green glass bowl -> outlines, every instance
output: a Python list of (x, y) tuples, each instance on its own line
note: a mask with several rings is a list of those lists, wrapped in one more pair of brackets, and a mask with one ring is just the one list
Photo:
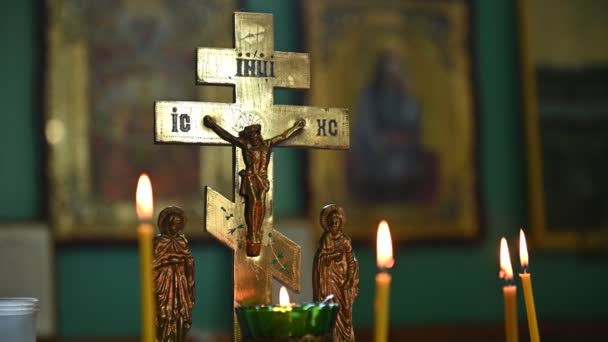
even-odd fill
[(244, 337), (287, 337), (316, 336), (323, 336), (331, 332), (334, 327), (338, 311), (338, 304), (334, 303), (301, 303), (288, 308), (276, 305), (241, 306), (236, 308), (236, 312), (240, 325), (242, 333)]

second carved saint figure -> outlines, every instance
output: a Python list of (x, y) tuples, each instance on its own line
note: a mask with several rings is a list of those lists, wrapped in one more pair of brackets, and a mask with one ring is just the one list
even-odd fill
[(343, 232), (346, 221), (346, 217), (342, 207), (332, 204), (324, 207), (320, 216), (321, 225), (324, 231), (320, 239), (314, 259), (313, 274), (313, 293), (315, 302), (321, 301), (329, 295), (334, 294), (334, 301), (339, 304), (339, 310), (333, 336), (333, 340), (338, 342), (355, 340), (352, 318), (352, 307), (359, 290), (359, 269), (358, 262), (353, 251), (350, 237)]
[(154, 238), (154, 258), (153, 265), (154, 273), (157, 326), (157, 341), (164, 342), (185, 342), (185, 337), (192, 324), (192, 310), (194, 306), (194, 288), (195, 284), (194, 277), (194, 260), (188, 248), (188, 242), (182, 233), (187, 221), (184, 211), (180, 208), (171, 206), (162, 210), (158, 218), (158, 226), (161, 233)]

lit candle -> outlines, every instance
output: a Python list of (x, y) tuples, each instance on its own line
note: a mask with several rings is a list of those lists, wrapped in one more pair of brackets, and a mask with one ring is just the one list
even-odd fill
[[(338, 311), (338, 304), (325, 302), (317, 303), (291, 303), (286, 288), (282, 285), (279, 295), (279, 305), (269, 305), (237, 306), (236, 311), (244, 341), (253, 340), (257, 341), (272, 340), (280, 340), (276, 337), (289, 337), (298, 338), (315, 336), (327, 338), (333, 331)], [(292, 339), (279, 339), (283, 341)]]
[(293, 306), (296, 304), (290, 303), (290, 300), (289, 295), (285, 286), (281, 286), (279, 293), (279, 306), (280, 308), (285, 310), (286, 311), (291, 311)]
[(501, 268), (499, 276), (505, 280), (505, 286), (503, 287), (505, 326), (506, 342), (518, 342), (518, 327), (516, 303), (516, 287), (513, 283), (513, 272), (506, 240), (503, 236), (501, 240), (500, 249), (500, 266)]
[(520, 257), (520, 261), (523, 271), (524, 272), (519, 274), (522, 281), (522, 285), (523, 289), (527, 315), (530, 338), (530, 342), (539, 342), (540, 340), (534, 301), (531, 280), (531, 275), (528, 271), (528, 254), (525, 236), (523, 230), (520, 229), (520, 245), (519, 249)]
[(136, 193), (136, 205), (137, 215), (140, 222), (137, 229), (140, 259), (141, 297), (142, 341), (147, 342), (156, 342), (155, 321), (155, 310), (153, 286), (153, 271), (152, 267), (153, 263), (153, 237), (154, 227), (148, 222), (153, 214), (153, 202), (152, 189), (149, 177), (145, 173), (139, 176)]
[(380, 221), (377, 233), (377, 264), (380, 271), (375, 277), (376, 285), (375, 310), (374, 337), (374, 342), (386, 342), (388, 339), (389, 315), (389, 304), (391, 277), (388, 271), (394, 264), (392, 244), (389, 227), (387, 221)]

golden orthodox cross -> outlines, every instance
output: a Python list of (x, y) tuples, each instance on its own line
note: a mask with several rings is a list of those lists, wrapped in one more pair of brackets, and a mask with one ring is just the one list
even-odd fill
[[(296, 127), (303, 119), (306, 127), (283, 142), (279, 146), (308, 147), (334, 149), (346, 149), (349, 145), (349, 127), (348, 114), (345, 109), (279, 105), (273, 105), (273, 87), (292, 88), (310, 88), (310, 71), (308, 53), (274, 52), (273, 19), (271, 14), (246, 13), (236, 12), (234, 20), (235, 26), (235, 48), (197, 48), (197, 84), (229, 84), (235, 86), (235, 103), (216, 103), (173, 101), (160, 101), (155, 103), (155, 141), (159, 143), (180, 143), (210, 145), (230, 145), (209, 127), (209, 117), (234, 140), (247, 127), (259, 124), (262, 136), (266, 139), (279, 136), (291, 127)], [(236, 161), (234, 170), (234, 202), (209, 187), (205, 187), (205, 229), (211, 234), (234, 251), (234, 305), (270, 304), (272, 295), (272, 277), (276, 278), (290, 288), (300, 292), (300, 247), (273, 227), (273, 176), (271, 155), (265, 176), (269, 182), (265, 200), (265, 212), (262, 225), (263, 236), (259, 256), (249, 257), (246, 252), (246, 241), (245, 198), (241, 196), (243, 176), (239, 177), (239, 171), (248, 167), (237, 147), (233, 143), (233, 154)]]

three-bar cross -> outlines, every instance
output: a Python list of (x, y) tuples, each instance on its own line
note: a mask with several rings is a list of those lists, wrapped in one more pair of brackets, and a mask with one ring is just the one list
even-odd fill
[[(234, 136), (245, 127), (254, 124), (260, 124), (262, 136), (268, 138), (278, 135), (293, 125), (299, 119), (306, 120), (306, 126), (299, 134), (284, 142), (281, 146), (344, 149), (349, 147), (349, 124), (347, 111), (343, 109), (280, 105), (273, 105), (273, 87), (292, 88), (310, 88), (309, 54), (274, 51), (273, 21), (271, 14), (243, 13), (238, 12), (234, 14), (235, 30), (235, 48), (198, 48), (197, 53), (197, 84), (229, 84), (235, 86), (235, 103), (217, 103), (174, 101), (160, 101), (155, 103), (155, 141), (159, 143), (178, 143), (212, 145), (229, 145), (210, 129), (204, 126), (203, 119), (207, 114)], [(245, 168), (241, 154), (233, 146), (233, 153), (236, 163), (234, 170), (234, 202), (209, 187), (205, 187), (205, 229), (234, 251), (234, 305), (267, 304), (271, 302), (273, 276), (293, 290), (300, 291), (300, 247), (273, 227), (273, 189), (272, 158), (268, 169), (270, 188), (266, 197), (266, 213), (263, 225), (264, 238), (260, 255), (256, 257), (248, 257), (245, 252), (245, 240), (244, 199), (239, 195), (240, 181), (238, 171)]]

